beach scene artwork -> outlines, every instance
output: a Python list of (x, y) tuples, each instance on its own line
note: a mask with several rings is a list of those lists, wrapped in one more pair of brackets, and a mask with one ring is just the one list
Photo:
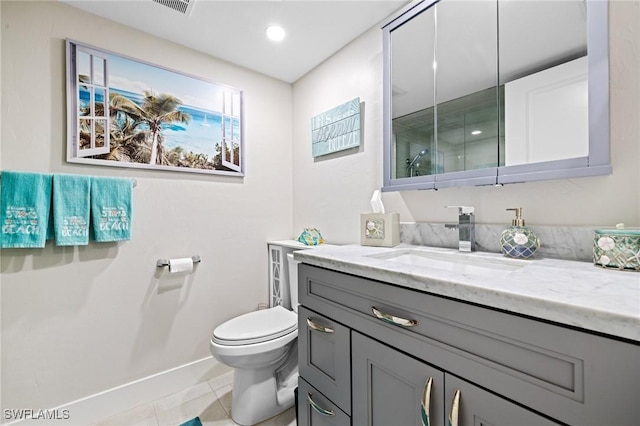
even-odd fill
[(73, 85), (73, 111), (75, 115), (69, 160), (79, 162), (94, 162), (99, 164), (212, 173), (243, 174), (241, 104), (243, 95), (240, 90), (187, 75), (72, 42), (70, 47), (72, 54), (70, 81)]

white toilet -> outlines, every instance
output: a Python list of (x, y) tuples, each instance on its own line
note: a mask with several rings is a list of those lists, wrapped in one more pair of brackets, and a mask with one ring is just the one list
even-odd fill
[(222, 363), (234, 368), (234, 375), (232, 395), (232, 420), (241, 425), (253, 425), (271, 417), (293, 406), (294, 402), (294, 391), (298, 382), (297, 326), (298, 294), (297, 266), (300, 262), (294, 260), (290, 252), (287, 257), (289, 273), (289, 287), (292, 310), (279, 306), (247, 313), (223, 323), (214, 330), (210, 345), (211, 354)]

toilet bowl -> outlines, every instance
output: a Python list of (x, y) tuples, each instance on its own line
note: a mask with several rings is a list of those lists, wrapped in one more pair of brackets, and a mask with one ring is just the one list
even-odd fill
[(298, 376), (297, 341), (297, 267), (299, 263), (293, 259), (293, 255), (289, 252), (287, 259), (289, 274), (289, 286), (292, 310), (277, 306), (244, 314), (223, 323), (214, 330), (210, 343), (211, 354), (220, 362), (234, 368), (234, 374), (232, 394), (232, 420), (241, 425), (253, 425), (271, 417), (293, 406), (294, 402), (294, 391), (297, 386)]

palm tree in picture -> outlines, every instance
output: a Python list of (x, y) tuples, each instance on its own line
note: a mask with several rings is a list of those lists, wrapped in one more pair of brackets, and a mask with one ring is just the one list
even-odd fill
[(178, 106), (183, 103), (173, 95), (164, 93), (159, 95), (154, 94), (152, 91), (144, 90), (144, 99), (141, 106), (129, 99), (121, 95), (116, 95), (111, 98), (111, 108), (117, 111), (122, 112), (134, 120), (137, 126), (144, 127), (140, 131), (145, 133), (146, 139), (150, 142), (151, 148), (151, 153), (149, 159), (149, 164), (162, 164), (162, 154), (164, 151), (162, 144), (163, 138), (161, 133), (163, 124), (176, 123), (181, 123), (188, 124), (191, 119), (191, 115), (178, 110)]
[(166, 155), (168, 163), (173, 166), (179, 166), (182, 164), (180, 164), (182, 160), (185, 156), (185, 151), (181, 146), (177, 146), (170, 150)]
[(102, 157), (103, 159), (126, 162), (149, 163), (150, 153), (149, 145), (146, 141), (147, 136), (144, 131), (138, 131), (137, 128), (140, 123), (135, 121), (129, 116), (122, 112), (113, 112), (112, 108), (112, 117), (110, 129), (110, 152)]

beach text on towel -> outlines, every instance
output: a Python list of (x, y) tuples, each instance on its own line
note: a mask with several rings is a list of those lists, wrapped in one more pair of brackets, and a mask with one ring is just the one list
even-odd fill
[(69, 236), (83, 236), (83, 237), (88, 235), (88, 224), (85, 218), (81, 216), (75, 216), (65, 216), (63, 220), (62, 230), (62, 236), (68, 237)]
[(129, 230), (129, 219), (127, 215), (126, 211), (124, 207), (116, 207), (102, 206), (102, 217), (101, 222), (99, 227), (101, 231), (124, 230)]
[(6, 209), (6, 217), (4, 222), (2, 225), (2, 234), (25, 234), (32, 235), (39, 234), (40, 230), (40, 223), (37, 211), (34, 207), (13, 206), (9, 205)]

